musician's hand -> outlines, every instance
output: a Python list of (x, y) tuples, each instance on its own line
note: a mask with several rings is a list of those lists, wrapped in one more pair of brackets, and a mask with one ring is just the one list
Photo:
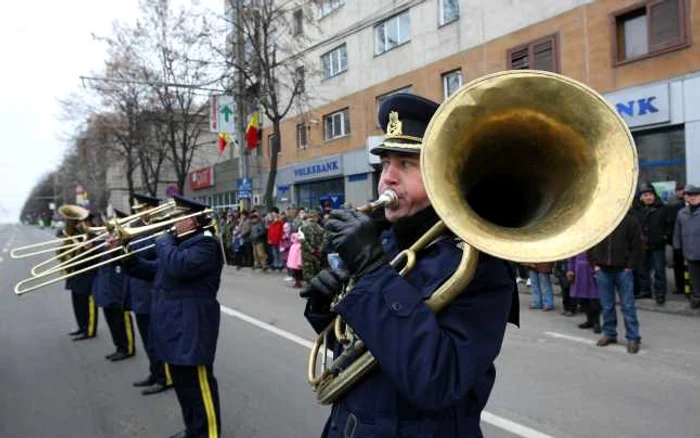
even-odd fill
[(388, 259), (381, 245), (376, 225), (368, 216), (353, 210), (333, 210), (325, 226), (329, 233), (331, 246), (339, 255), (350, 274), (358, 278), (373, 271), (379, 267), (388, 263)]
[(333, 270), (326, 268), (310, 280), (309, 285), (299, 293), (299, 297), (329, 304), (333, 298), (341, 292), (345, 286), (348, 280), (347, 272), (337, 270)]
[(176, 231), (178, 237), (188, 232), (196, 229), (197, 225), (195, 219), (190, 217), (179, 221), (175, 223)]

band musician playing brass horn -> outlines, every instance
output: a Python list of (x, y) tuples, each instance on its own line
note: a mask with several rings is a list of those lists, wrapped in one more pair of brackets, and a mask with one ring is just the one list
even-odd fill
[(480, 414), (487, 401), (495, 380), (494, 361), (499, 354), (507, 321), (517, 323), (518, 300), (514, 278), (507, 262), (482, 253), (473, 279), (462, 293), (439, 313), (435, 313), (423, 303), (452, 273), (460, 262), (462, 242), (448, 232), (431, 243), (421, 254), (414, 269), (404, 278), (388, 263), (396, 254), (412, 244), (439, 220), (426, 193), (420, 170), (421, 139), (432, 116), (439, 107), (436, 103), (414, 95), (396, 93), (383, 102), (378, 114), (380, 125), (387, 130), (384, 142), (370, 151), (381, 157), (382, 172), (378, 187), (380, 193), (390, 188), (398, 197), (398, 203), (384, 212), (388, 227), (380, 236), (381, 226), (365, 214), (352, 210), (334, 210), (326, 224), (332, 246), (337, 252), (354, 284), (350, 290), (330, 312), (330, 302), (343, 288), (346, 279), (339, 271), (323, 270), (300, 295), (308, 299), (305, 315), (317, 331), (323, 329), (337, 313), (351, 327), (378, 361), (379, 367), (360, 380), (335, 402), (322, 434), (322, 438), (403, 437), (481, 437)]

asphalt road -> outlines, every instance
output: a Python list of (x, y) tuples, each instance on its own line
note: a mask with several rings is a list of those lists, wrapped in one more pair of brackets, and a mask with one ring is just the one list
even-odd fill
[[(499, 377), (481, 422), (486, 437), (699, 437), (700, 431), (700, 318), (640, 311), (642, 350), (638, 356), (628, 355), (623, 346), (595, 347), (596, 334), (576, 328), (581, 319), (527, 310), (522, 303), (522, 328), (509, 327), (502, 353), (497, 362)], [(14, 247), (48, 239), (51, 234), (33, 227), (0, 225), (0, 388), (0, 437), (166, 437), (182, 429), (179, 407), (172, 391), (144, 398), (130, 383), (146, 376), (147, 362), (138, 340), (137, 357), (114, 364), (103, 357), (113, 349), (104, 319), (101, 314), (97, 339), (73, 343), (67, 335), (74, 325), (69, 295), (61, 282), (17, 298), (11, 290), (16, 282), (28, 275), (30, 266), (42, 258), (11, 260), (7, 251)], [(318, 406), (305, 380), (306, 358), (313, 333), (302, 317), (303, 303), (281, 274), (225, 269), (220, 296), (223, 313), (215, 370), (220, 385), (224, 437), (317, 437), (329, 410)]]

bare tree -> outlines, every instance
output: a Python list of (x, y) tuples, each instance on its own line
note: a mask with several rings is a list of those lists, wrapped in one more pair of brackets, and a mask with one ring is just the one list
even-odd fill
[(269, 173), (263, 199), (267, 209), (273, 207), (273, 191), (277, 174), (278, 156), (282, 139), (280, 127), (281, 122), (295, 107), (301, 113), (309, 97), (305, 85), (305, 78), (317, 72), (305, 60), (303, 52), (309, 44), (308, 31), (315, 24), (313, 2), (286, 0), (226, 0), (229, 13), (226, 17), (227, 27), (231, 30), (225, 49), (219, 49), (227, 63), (227, 76), (236, 78), (234, 89), (238, 104), (246, 109), (259, 105), (272, 127)]

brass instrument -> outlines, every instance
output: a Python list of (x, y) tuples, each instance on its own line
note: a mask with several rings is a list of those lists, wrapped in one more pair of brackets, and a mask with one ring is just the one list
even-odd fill
[[(441, 220), (407, 250), (399, 254), (392, 262), (393, 267), (405, 262), (400, 274), (405, 275), (413, 265), (417, 254), (438, 236), (449, 230), (465, 242), (460, 265), (450, 278), (434, 292), (425, 304), (437, 313), (464, 290), (474, 275), (480, 251), (507, 260), (530, 263), (560, 260), (583, 252), (601, 241), (616, 228), (630, 208), (637, 184), (638, 164), (634, 141), (624, 121), (603, 97), (585, 85), (558, 74), (536, 71), (507, 71), (482, 77), (464, 86), (442, 104), (432, 118), (424, 136), (421, 153), (421, 174), (429, 199)], [(376, 361), (350, 327), (345, 327), (339, 317), (318, 336), (309, 358), (308, 378), (321, 404), (332, 404), (356, 382), (376, 367)], [(331, 336), (342, 345), (343, 351), (331, 364), (326, 364)], [(317, 376), (317, 361), (320, 353), (323, 369)]]
[[(75, 265), (79, 263), (77, 259), (83, 258), (104, 247), (106, 243), (95, 244), (96, 241), (104, 240), (117, 226), (128, 226), (139, 220), (154, 217), (168, 210), (174, 210), (176, 207), (174, 200), (162, 205), (119, 219), (114, 219), (105, 223), (105, 227), (85, 227), (86, 232), (82, 235), (83, 242), (79, 243), (67, 248), (65, 246), (60, 248), (61, 252), (60, 254), (43, 261), (32, 267), (31, 272), (32, 276), (39, 276), (43, 274), (47, 274), (65, 269), (68, 264)], [(38, 269), (58, 260), (62, 262), (44, 270)], [(68, 258), (69, 253), (74, 255)]]
[[(128, 247), (138, 242), (156, 237), (163, 233), (175, 231), (170, 228), (177, 222), (186, 219), (210, 214), (212, 209), (204, 210), (146, 226), (128, 228), (118, 225), (115, 232), (122, 244), (122, 245), (77, 261), (72, 259), (69, 263), (62, 265), (60, 269), (70, 269), (102, 256), (124, 250), (125, 253), (74, 271), (28, 287), (22, 288), (25, 284), (36, 282), (59, 271), (56, 269), (52, 269), (21, 281), (16, 284), (14, 289), (15, 295), (20, 295), (89, 271), (147, 250), (153, 247), (154, 243), (129, 252)], [(208, 225), (192, 231), (193, 232), (210, 226)]]

